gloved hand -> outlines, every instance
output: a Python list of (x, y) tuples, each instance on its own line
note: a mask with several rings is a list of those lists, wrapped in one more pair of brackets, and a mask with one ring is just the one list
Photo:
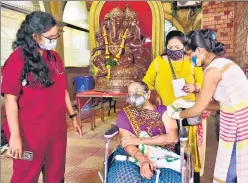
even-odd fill
[(175, 119), (181, 119), (180, 116), (180, 112), (182, 111), (179, 111), (174, 107), (172, 105), (168, 105), (167, 108), (167, 113), (170, 118)]
[(178, 99), (172, 103), (172, 105), (173, 107), (178, 109), (179, 108), (189, 108), (194, 106), (195, 102), (190, 102), (180, 98), (181, 99)]

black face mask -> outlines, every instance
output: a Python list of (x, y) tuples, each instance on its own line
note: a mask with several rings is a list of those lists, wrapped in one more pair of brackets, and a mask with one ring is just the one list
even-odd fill
[(169, 58), (170, 58), (175, 61), (180, 60), (182, 58), (183, 58), (184, 53), (184, 49), (178, 50), (168, 50), (170, 49), (166, 50), (166, 52)]

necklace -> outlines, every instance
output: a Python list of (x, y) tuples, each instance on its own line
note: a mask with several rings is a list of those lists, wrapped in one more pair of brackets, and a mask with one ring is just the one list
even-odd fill
[(184, 67), (184, 60), (181, 62), (183, 62), (181, 67), (180, 70), (178, 69), (179, 70), (175, 69), (175, 66), (173, 66), (174, 69), (177, 74), (180, 74), (182, 71)]
[[(61, 74), (59, 75), (64, 74), (63, 70), (61, 73), (59, 70), (58, 63), (56, 57), (49, 52), (47, 54), (47, 58), (49, 62), (53, 67), (54, 69), (56, 74)], [(56, 66), (54, 65), (52, 60), (54, 59), (54, 63), (56, 63)]]
[(64, 72), (60, 72), (58, 68), (58, 64), (56, 60), (55, 63), (56, 61), (56, 67), (52, 62), (51, 60), (50, 62), (54, 69), (56, 74), (64, 74)]

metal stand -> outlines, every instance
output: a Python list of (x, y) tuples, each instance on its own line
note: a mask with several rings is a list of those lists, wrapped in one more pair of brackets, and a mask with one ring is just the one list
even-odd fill
[(105, 147), (105, 151), (104, 166), (104, 173), (103, 177), (99, 170), (98, 174), (100, 178), (103, 183), (107, 183), (108, 166), (108, 158), (109, 154), (108, 156), (108, 151), (110, 140), (110, 138), (106, 138)]
[(179, 130), (180, 146), (180, 157), (181, 171), (182, 183), (189, 183), (188, 169), (187, 164), (188, 160), (185, 160), (184, 153), (184, 147), (186, 143), (188, 140), (188, 131), (186, 127), (183, 127), (181, 118), (179, 121), (179, 125), (180, 129)]

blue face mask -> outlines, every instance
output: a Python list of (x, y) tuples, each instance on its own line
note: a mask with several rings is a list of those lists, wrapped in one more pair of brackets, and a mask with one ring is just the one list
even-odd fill
[(198, 65), (197, 64), (197, 60), (196, 56), (192, 56), (191, 59), (191, 60), (193, 64), (193, 65), (197, 67)]
[(196, 56), (192, 56), (191, 59), (192, 62), (195, 67), (201, 67), (203, 66), (199, 66), (197, 62), (197, 57)]

